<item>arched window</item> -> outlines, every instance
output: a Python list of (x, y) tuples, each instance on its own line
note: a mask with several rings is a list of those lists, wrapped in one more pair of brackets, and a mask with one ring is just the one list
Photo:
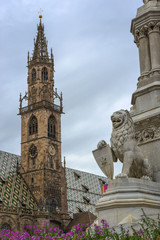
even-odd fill
[(48, 137), (54, 138), (55, 140), (56, 136), (56, 125), (55, 127), (56, 123), (55, 125), (55, 120), (54, 116), (50, 116), (48, 120)]
[(1, 230), (5, 229), (8, 230), (6, 229), (11, 230), (11, 226), (7, 223), (4, 223), (1, 228)]
[(34, 183), (34, 179), (33, 176), (31, 180), (32, 184)]
[(53, 197), (54, 198), (48, 198), (47, 197), (46, 202), (45, 206), (46, 204), (45, 208), (49, 211), (48, 212), (52, 213), (57, 211), (59, 209), (59, 205), (57, 199)]
[(42, 70), (42, 80), (43, 82), (47, 82), (48, 80), (48, 71), (46, 67), (43, 67)]
[(53, 162), (53, 158), (54, 157), (50, 156), (50, 167), (53, 168), (54, 167)]
[(32, 70), (32, 76), (31, 74), (32, 78), (32, 83), (33, 85), (36, 81), (36, 71), (34, 67)]
[(35, 158), (32, 159), (33, 166), (35, 166)]
[(34, 134), (38, 132), (38, 122), (36, 117), (34, 116), (32, 116), (29, 122), (29, 135), (30, 135)]

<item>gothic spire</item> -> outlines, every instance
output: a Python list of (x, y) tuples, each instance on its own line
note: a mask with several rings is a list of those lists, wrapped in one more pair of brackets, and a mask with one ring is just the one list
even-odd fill
[(34, 48), (32, 60), (34, 61), (35, 60), (39, 62), (45, 62), (49, 61), (49, 57), (47, 47), (47, 43), (46, 38), (44, 32), (44, 25), (43, 25), (41, 20), (42, 16), (42, 15), (39, 16), (40, 20), (39, 25), (37, 27), (38, 32), (37, 33), (36, 39), (34, 44)]

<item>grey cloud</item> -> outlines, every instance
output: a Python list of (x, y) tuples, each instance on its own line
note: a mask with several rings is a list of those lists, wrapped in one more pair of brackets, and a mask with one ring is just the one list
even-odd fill
[[(137, 80), (139, 74), (138, 53), (131, 34), (130, 33), (130, 24), (131, 20), (136, 14), (136, 9), (142, 4), (137, 0), (111, 1), (101, 0), (97, 1), (85, 0), (55, 0), (51, 1), (47, 0), (16, 0), (2, 2), (0, 12), (0, 29), (1, 33), (0, 44), (1, 52), (0, 65), (1, 79), (0, 77), (1, 91), (0, 145), (0, 149), (13, 153), (20, 154), (20, 117), (17, 117), (19, 93), (27, 91), (27, 51), (33, 52), (33, 39), (36, 35), (39, 9), (43, 8), (43, 21), (45, 25), (45, 32), (48, 42), (48, 51), (52, 46), (55, 58), (55, 87), (64, 94), (64, 109), (66, 114), (62, 116), (62, 155), (67, 157), (67, 165), (73, 168), (77, 168), (99, 174), (101, 173), (92, 156), (92, 150), (96, 147), (98, 140), (105, 139), (109, 143), (112, 126), (111, 127), (110, 114), (119, 108), (130, 108), (130, 103), (131, 95), (136, 88)], [(120, 165), (115, 166), (117, 173)]]

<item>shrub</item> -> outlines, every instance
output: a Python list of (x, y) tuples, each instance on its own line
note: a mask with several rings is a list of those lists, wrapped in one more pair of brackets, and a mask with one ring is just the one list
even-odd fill
[(105, 220), (101, 220), (101, 226), (93, 225), (89, 226), (84, 232), (83, 224), (79, 224), (71, 229), (72, 231), (65, 233), (58, 228), (50, 228), (48, 223), (44, 223), (44, 229), (39, 229), (35, 226), (31, 227), (32, 226), (26, 226), (26, 230), (21, 233), (11, 231), (5, 229), (0, 231), (0, 239), (5, 240), (15, 240), (19, 239), (34, 240), (41, 239), (64, 240), (78, 240), (76, 239), (85, 240), (99, 240), (137, 240), (160, 240), (160, 221), (159, 214), (157, 220), (154, 220), (146, 216), (143, 211), (143, 215), (139, 223), (137, 231), (133, 226), (129, 229), (125, 229), (122, 225), (117, 228), (117, 232), (114, 228), (109, 228), (109, 224)]

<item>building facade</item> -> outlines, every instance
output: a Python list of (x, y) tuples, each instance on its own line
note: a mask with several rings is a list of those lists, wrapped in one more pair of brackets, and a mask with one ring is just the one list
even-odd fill
[[(64, 229), (70, 221), (74, 213), (86, 211), (90, 211), (95, 214), (95, 204), (101, 196), (101, 185), (106, 182), (106, 178), (83, 172), (76, 170), (65, 168), (65, 163), (62, 167), (61, 156), (61, 114), (63, 114), (62, 93), (59, 95), (54, 87), (54, 60), (52, 50), (49, 57), (46, 38), (44, 32), (44, 26), (42, 23), (42, 16), (40, 15), (40, 21), (37, 27), (37, 35), (34, 44), (34, 48), (33, 55), (30, 57), (28, 52), (28, 78), (27, 76), (28, 90), (23, 97), (20, 93), (19, 115), (21, 116), (21, 157), (13, 154), (0, 151), (0, 228), (9, 228), (15, 231), (24, 230), (26, 225), (37, 225), (42, 228), (44, 221), (48, 221), (52, 226), (57, 226)], [(59, 99), (59, 106), (54, 103), (55, 99)], [(27, 106), (23, 106), (23, 100), (27, 100)]]
[[(69, 168), (65, 168), (66, 185), (67, 195), (67, 203), (68, 207), (67, 211), (69, 216), (60, 210), (58, 212), (57, 209), (51, 211), (48, 207), (48, 205), (39, 205), (33, 193), (31, 188), (30, 188), (20, 172), (21, 158), (20, 156), (2, 151), (0, 151), (0, 219), (0, 229), (5, 228), (9, 228), (13, 230), (18, 231), (25, 229), (25, 226), (30, 225), (37, 225), (42, 228), (44, 221), (50, 221), (51, 225), (62, 227), (66, 226), (70, 221), (74, 214), (82, 212), (90, 212), (96, 216), (95, 206), (99, 199), (102, 195), (102, 185), (106, 183), (107, 179), (104, 177), (89, 173)], [(65, 184), (62, 180), (61, 185)]]

